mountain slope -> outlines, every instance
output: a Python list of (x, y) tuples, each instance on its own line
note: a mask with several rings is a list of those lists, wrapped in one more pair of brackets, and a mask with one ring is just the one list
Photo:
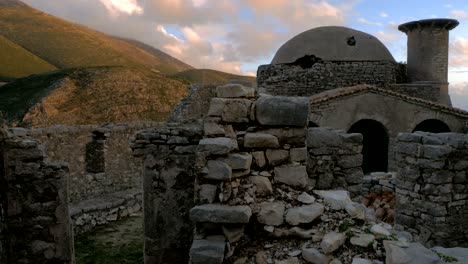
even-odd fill
[(239, 80), (251, 82), (255, 82), (256, 78), (255, 77), (236, 75), (214, 70), (208, 69), (191, 69), (193, 70), (188, 70), (174, 74), (172, 77), (179, 80), (189, 83), (209, 84), (213, 83), (220, 84), (228, 83), (231, 80)]
[(195, 69), (193, 67), (165, 53), (158, 49), (139, 41), (132, 39), (122, 38), (116, 37), (119, 39), (146, 51), (151, 54), (158, 58), (161, 62), (159, 69), (162, 73), (167, 74), (175, 74), (175, 73), (191, 69)]
[(60, 69), (80, 67), (113, 66), (148, 67), (166, 74), (172, 74), (176, 72), (193, 68), (158, 50), (140, 42), (115, 38), (80, 25), (63, 20), (47, 14), (14, 0), (0, 0), (0, 34), (12, 42), (20, 46), (44, 60)]
[(170, 79), (149, 70), (142, 69), (118, 67), (98, 67), (83, 69), (68, 69), (48, 74), (36, 75), (21, 79), (0, 88), (0, 110), (7, 122), (13, 125), (30, 125), (34, 127), (41, 127), (62, 124), (68, 125), (89, 124), (96, 124), (108, 122), (147, 121), (163, 121), (171, 111), (174, 105), (189, 93), (186, 86), (178, 81)]
[(0, 80), (8, 80), (25, 76), (36, 73), (40, 73), (50, 71), (58, 69), (57, 68), (26, 50), (20, 46), (19, 46), (0, 35), (0, 63), (1, 67), (0, 74)]

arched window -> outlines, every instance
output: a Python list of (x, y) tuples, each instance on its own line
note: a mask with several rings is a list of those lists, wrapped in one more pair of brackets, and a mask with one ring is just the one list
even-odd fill
[(362, 168), (364, 173), (367, 174), (373, 172), (386, 172), (388, 169), (388, 149), (389, 139), (388, 134), (386, 129), (380, 122), (373, 120), (367, 119), (363, 119), (353, 124), (347, 133), (359, 133), (363, 135), (363, 147), (362, 151), (363, 159), (363, 164)]
[(423, 121), (416, 126), (412, 132), (420, 131), (424, 132), (437, 133), (451, 132), (450, 129), (447, 124), (442, 121), (435, 119), (428, 119)]

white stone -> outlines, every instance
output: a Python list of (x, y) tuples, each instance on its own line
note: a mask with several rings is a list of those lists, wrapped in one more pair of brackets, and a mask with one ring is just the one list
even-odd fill
[(315, 264), (329, 264), (331, 257), (329, 256), (327, 256), (319, 252), (317, 249), (313, 248), (307, 248), (302, 250), (302, 255), (305, 260), (310, 263)]
[(360, 258), (355, 257), (354, 259), (353, 257), (352, 264), (373, 264), (371, 260)]
[(325, 203), (329, 205), (332, 209), (337, 210), (343, 209), (345, 208), (347, 204), (352, 202), (347, 191), (343, 190), (333, 190), (327, 191), (321, 190), (314, 191), (314, 193), (318, 195), (322, 198), (324, 199)]
[(275, 167), (274, 172), (274, 177), (277, 182), (283, 183), (296, 187), (306, 187), (308, 184), (308, 177), (307, 173), (306, 168), (305, 166), (284, 166), (282, 167)]
[(343, 234), (332, 231), (328, 233), (324, 236), (320, 245), (323, 252), (323, 253), (327, 254), (331, 253), (339, 248), (344, 244), (346, 240), (346, 236)]
[(366, 207), (362, 204), (360, 204), (355, 202), (351, 202), (347, 204), (346, 203), (345, 208), (346, 212), (353, 218), (364, 220), (366, 219)]
[(371, 228), (371, 231), (377, 238), (389, 236), (392, 234), (387, 229), (382, 226), (378, 224), (374, 224)]
[(258, 212), (257, 218), (258, 222), (271, 226), (278, 226), (282, 224), (283, 222), (284, 213), (285, 209), (285, 205), (281, 202), (276, 202), (268, 203), (270, 202), (265, 202), (261, 204), (261, 208), (259, 214)]
[(297, 225), (305, 223), (309, 223), (316, 219), (318, 217), (323, 214), (324, 210), (324, 206), (322, 204), (316, 203), (315, 204), (292, 208), (288, 209), (286, 213), (286, 222), (292, 225)]
[(270, 181), (267, 177), (259, 176), (251, 176), (253, 177), (249, 177), (250, 181), (256, 186), (256, 190), (257, 194), (262, 195), (267, 195), (273, 193), (273, 189)]
[(306, 204), (310, 204), (314, 203), (316, 199), (312, 196), (305, 192), (302, 193), (302, 194), (297, 197), (297, 200), (302, 203)]
[(367, 247), (371, 245), (375, 240), (375, 236), (371, 234), (359, 234), (356, 236), (352, 237), (350, 241), (351, 243), (351, 244), (362, 247)]

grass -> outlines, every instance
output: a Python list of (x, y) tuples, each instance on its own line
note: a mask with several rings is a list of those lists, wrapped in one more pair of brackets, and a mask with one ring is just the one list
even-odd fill
[(47, 72), (49, 71), (56, 70), (56, 67), (36, 56), (20, 46), (10, 41), (4, 37), (0, 35), (0, 65), (2, 65), (0, 68), (0, 80), (10, 80), (13, 78), (17, 78), (37, 73)]
[(99, 228), (91, 233), (87, 233), (80, 235), (75, 238), (75, 255), (77, 264), (113, 264), (117, 263), (128, 264), (140, 264), (144, 263), (143, 246), (144, 241), (142, 224), (142, 215), (138, 217), (132, 217), (109, 226)]
[(439, 256), (444, 262), (450, 263), (454, 262), (458, 262), (458, 259), (454, 257), (450, 256), (447, 255), (439, 252), (435, 250), (432, 250), (435, 254)]
[(256, 78), (255, 77), (236, 75), (218, 71), (207, 69), (191, 69), (193, 70), (188, 70), (172, 75), (173, 78), (189, 83), (194, 83), (209, 84), (214, 83), (221, 84), (228, 83), (229, 81), (234, 79), (252, 82), (255, 82)]

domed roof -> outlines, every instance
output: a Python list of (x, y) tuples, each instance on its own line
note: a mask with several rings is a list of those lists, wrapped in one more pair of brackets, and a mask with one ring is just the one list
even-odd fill
[(313, 55), (326, 61), (391, 61), (395, 62), (395, 60), (383, 43), (375, 37), (367, 33), (344, 27), (332, 26), (315, 28), (304, 32), (291, 39), (280, 48), (273, 59), (271, 64), (291, 63), (307, 55)]

